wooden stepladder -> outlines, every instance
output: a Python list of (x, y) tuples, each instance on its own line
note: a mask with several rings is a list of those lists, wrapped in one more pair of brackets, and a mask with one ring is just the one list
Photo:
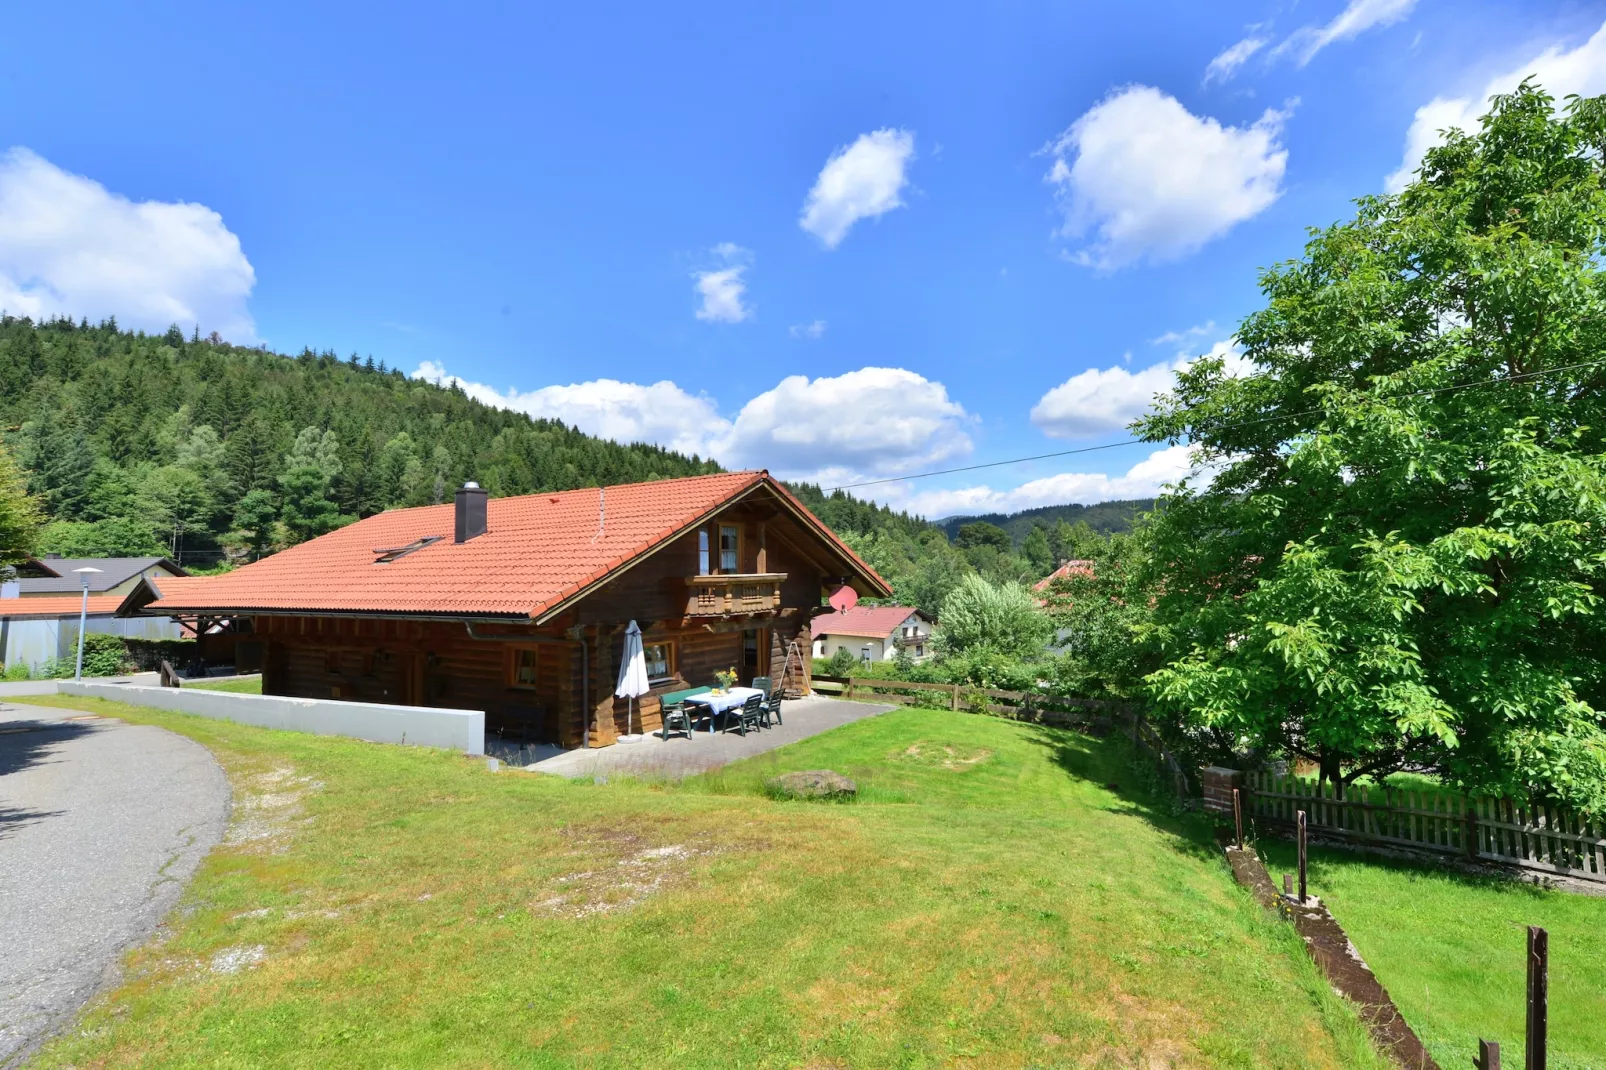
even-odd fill
[(800, 639), (793, 639), (787, 646), (780, 684), (783, 697), (789, 699), (801, 698), (809, 692), (809, 682)]

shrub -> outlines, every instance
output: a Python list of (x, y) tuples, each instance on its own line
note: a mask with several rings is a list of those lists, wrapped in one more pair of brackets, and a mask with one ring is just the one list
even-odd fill
[[(131, 666), (124, 640), (120, 636), (97, 633), (89, 633), (84, 636), (83, 665), (83, 674), (87, 677), (115, 676), (126, 672)], [(67, 656), (49, 659), (41, 669), (41, 677), (55, 679), (73, 678), (76, 668), (76, 650)]]

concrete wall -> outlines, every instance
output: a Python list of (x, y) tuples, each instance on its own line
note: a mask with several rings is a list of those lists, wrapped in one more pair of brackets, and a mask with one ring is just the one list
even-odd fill
[(58, 694), (92, 697), (234, 721), (267, 728), (352, 737), (375, 742), (441, 747), (478, 755), (484, 753), (484, 712), (478, 711), (243, 694), (188, 688), (178, 689), (86, 681), (82, 683), (60, 681)]

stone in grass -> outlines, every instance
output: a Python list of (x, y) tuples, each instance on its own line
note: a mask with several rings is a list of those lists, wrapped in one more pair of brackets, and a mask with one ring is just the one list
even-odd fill
[(774, 795), (786, 798), (811, 799), (846, 799), (856, 796), (857, 787), (854, 781), (828, 769), (787, 773), (767, 781), (766, 785)]

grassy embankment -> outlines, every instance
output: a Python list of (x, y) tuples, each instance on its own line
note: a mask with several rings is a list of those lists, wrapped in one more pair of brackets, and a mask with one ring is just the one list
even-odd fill
[[(1200, 828), (1157, 814), (1133, 786), (1123, 744), (962, 714), (897, 710), (680, 786), (578, 783), (487, 768), (458, 754), (284, 733), (92, 700), (39, 700), (162, 725), (201, 741), (219, 757), (236, 790), (233, 832), (202, 866), (165, 938), (130, 954), (128, 979), (39, 1057), (38, 1066), (301, 1066), (1048, 1067), (1190, 1065), (1308, 1068), (1380, 1066), (1355, 1016), (1320, 980), (1288, 927), (1268, 917), (1235, 886)], [(864, 797), (847, 805), (771, 801), (760, 788), (770, 770), (832, 767), (860, 778)]]
[[(1525, 926), (1540, 925), (1550, 932), (1550, 1066), (1556, 1070), (1606, 1069), (1606, 898), (1549, 890), (1517, 881), (1464, 874), (1449, 868), (1426, 866), (1338, 850), (1311, 849), (1310, 890), (1325, 899), (1357, 947), (1442, 1067), (1467, 1066), (1481, 1038), (1500, 1041), (1509, 1066), (1520, 1063), (1525, 1024)], [(1269, 840), (1260, 846), (1275, 876), (1296, 866), (1292, 845)]]
[(261, 676), (252, 676), (240, 679), (227, 679), (212, 681), (205, 680), (185, 681), (183, 687), (236, 693), (253, 694), (261, 694)]

